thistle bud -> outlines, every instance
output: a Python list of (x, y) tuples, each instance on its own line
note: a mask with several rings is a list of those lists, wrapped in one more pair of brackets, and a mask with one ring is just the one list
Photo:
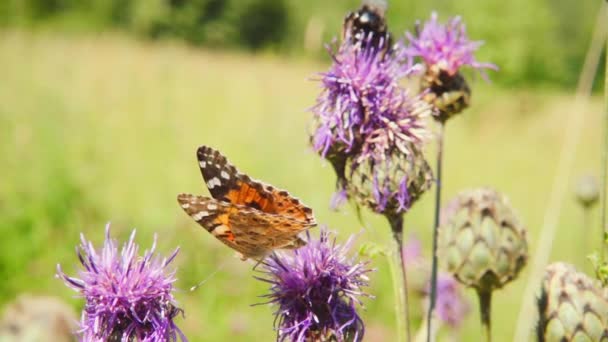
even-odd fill
[(407, 155), (397, 150), (385, 156), (385, 160), (379, 160), (372, 158), (363, 159), (360, 163), (356, 163), (354, 167), (347, 170), (347, 192), (359, 205), (365, 206), (378, 213), (393, 215), (406, 212), (421, 196), (427, 190), (431, 187), (433, 180), (432, 170), (420, 152), (411, 146), (411, 153)]
[(489, 188), (481, 188), (462, 192), (449, 204), (451, 216), (446, 218), (446, 223), (440, 227), (440, 255), (447, 264), (447, 268), (464, 285), (474, 288), (479, 292), (489, 292), (501, 288), (516, 277), (527, 261), (527, 248), (526, 229), (520, 222), (505, 196)]
[(537, 328), (538, 341), (546, 342), (553, 341), (603, 341), (608, 340), (608, 308), (607, 291), (603, 289), (595, 282), (584, 274), (576, 271), (575, 267), (559, 262), (549, 265), (546, 269), (539, 297), (537, 302), (539, 317)]

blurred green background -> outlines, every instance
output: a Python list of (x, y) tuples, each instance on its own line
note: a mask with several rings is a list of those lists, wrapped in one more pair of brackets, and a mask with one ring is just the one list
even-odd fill
[[(150, 246), (155, 231), (165, 254), (179, 244), (177, 297), (187, 316), (178, 322), (193, 341), (272, 339), (273, 308), (256, 305), (267, 286), (253, 279), (252, 265), (241, 261), (182, 212), (175, 200), (177, 192), (207, 193), (195, 160), (195, 149), (204, 143), (218, 148), (245, 173), (288, 190), (315, 209), (317, 220), (338, 231), (340, 240), (365, 228), (358, 241), (389, 245), (390, 231), (384, 219), (366, 213), (360, 223), (351, 207), (337, 214), (327, 209), (334, 185), (333, 170), (308, 147), (306, 109), (313, 105), (319, 88), (310, 78), (329, 65), (322, 44), (338, 34), (345, 13), (358, 7), (359, 1), (227, 0), (7, 0), (0, 2), (0, 277), (0, 307), (22, 292), (58, 295), (79, 307), (83, 304), (53, 275), (58, 262), (72, 275), (78, 263), (74, 251), (80, 232), (101, 245), (104, 224), (111, 220), (113, 235), (125, 239), (133, 227), (143, 248)], [(427, 19), (434, 8), (444, 17), (462, 14), (472, 38), (486, 41), (477, 59), (496, 63), (502, 71), (491, 73), (491, 83), (472, 77), (473, 105), (465, 114), (451, 122), (447, 130), (444, 195), (446, 200), (463, 188), (490, 185), (507, 194), (529, 228), (532, 252), (550, 191), (568, 115), (585, 115), (585, 131), (578, 147), (574, 175), (599, 170), (602, 98), (592, 97), (586, 111), (572, 114), (573, 92), (601, 1), (536, 0), (447, 2), (438, 0), (389, 2), (389, 24), (395, 34), (411, 27), (416, 19)], [(378, 270), (372, 277), (370, 291), (377, 299), (367, 301), (363, 314), (370, 341), (389, 340), (395, 335), (393, 295), (387, 261), (380, 256), (372, 262)], [(590, 227), (581, 227), (582, 212), (573, 199), (566, 199), (551, 259), (567, 260), (589, 270), (583, 256), (595, 248), (584, 235), (599, 236), (596, 217)], [(495, 341), (511, 341), (527, 273), (494, 296)], [(433, 196), (429, 194), (406, 216), (406, 228), (430, 247)], [(463, 341), (479, 340), (475, 295), (467, 290), (472, 310), (459, 334)], [(219, 268), (218, 272), (194, 293), (186, 290)], [(417, 323), (422, 305), (416, 301), (411, 309)], [(563, 180), (572, 188), (576, 178)]]

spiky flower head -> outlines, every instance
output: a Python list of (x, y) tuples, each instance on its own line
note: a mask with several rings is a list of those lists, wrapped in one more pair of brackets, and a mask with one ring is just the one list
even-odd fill
[(103, 247), (97, 251), (81, 233), (81, 244), (77, 254), (83, 267), (79, 273), (79, 278), (67, 276), (57, 264), (57, 274), (69, 287), (78, 292), (86, 300), (82, 315), (79, 332), (83, 341), (105, 341), (112, 340), (152, 342), (161, 341), (178, 341), (178, 335), (183, 342), (187, 340), (173, 320), (182, 311), (177, 308), (172, 294), (175, 278), (174, 271), (167, 268), (178, 253), (178, 248), (166, 259), (155, 253), (156, 245), (156, 236), (151, 249), (144, 252), (142, 257), (138, 255), (139, 248), (135, 241), (135, 229), (127, 242), (118, 252), (118, 243), (110, 238), (110, 229), (108, 224), (105, 231), (106, 237)]
[(474, 53), (483, 42), (469, 40), (465, 26), (460, 17), (453, 17), (445, 24), (439, 23), (437, 13), (433, 12), (430, 19), (420, 29), (420, 24), (417, 24), (416, 34), (405, 32), (409, 42), (406, 52), (412, 56), (418, 57), (425, 63), (426, 71), (422, 79), (421, 88), (426, 91), (424, 97), (426, 101), (434, 105), (438, 110), (435, 119), (444, 122), (452, 116), (460, 112), (470, 104), (470, 89), (466, 81), (459, 72), (462, 67), (469, 67), (481, 71), (484, 76), (482, 69), (498, 69), (494, 64), (478, 62), (474, 57)]
[[(405, 54), (402, 42), (395, 44), (389, 53), (384, 53), (383, 43), (381, 39), (379, 48), (371, 45), (363, 48), (360, 42), (353, 44), (349, 41), (344, 41), (337, 50), (333, 48), (330, 52), (333, 62), (329, 71), (320, 75), (322, 90), (313, 109), (313, 131), (311, 135), (312, 146), (320, 155), (330, 161), (336, 172), (339, 185), (344, 183), (346, 165), (359, 159), (361, 154), (366, 157), (374, 156), (377, 160), (397, 149), (406, 155), (410, 153), (409, 146), (419, 146), (430, 136), (425, 119), (430, 113), (430, 107), (419, 98), (411, 96), (400, 84), (403, 79), (415, 71), (411, 58)], [(371, 32), (368, 39), (374, 37)]]
[(597, 202), (599, 198), (599, 190), (600, 188), (598, 180), (592, 175), (585, 175), (580, 177), (576, 185), (575, 189), (575, 193), (579, 202), (582, 206), (586, 208), (590, 208), (594, 206)]
[(538, 341), (546, 342), (553, 341), (604, 341), (608, 339), (608, 293), (606, 289), (602, 289), (599, 284), (582, 273), (577, 272), (573, 266), (559, 262), (549, 265), (546, 269), (539, 297), (537, 303), (539, 318), (537, 326), (537, 333)]
[(270, 293), (266, 295), (268, 302), (277, 305), (275, 325), (279, 341), (323, 341), (327, 340), (346, 341), (360, 341), (364, 334), (364, 324), (357, 312), (357, 305), (361, 305), (360, 297), (367, 296), (362, 289), (368, 285), (367, 273), (371, 271), (367, 263), (358, 261), (348, 253), (355, 239), (351, 236), (345, 244), (338, 244), (326, 227), (321, 227), (319, 239), (312, 239), (307, 231), (307, 245), (296, 250), (285, 252), (277, 252), (264, 260), (263, 267), (264, 276), (257, 278), (271, 284)]
[(445, 260), (447, 268), (455, 277), (459, 281), (465, 285), (474, 288), (479, 292), (488, 293), (505, 285), (516, 277), (527, 261), (527, 246), (526, 229), (518, 218), (506, 197), (492, 189), (486, 188), (480, 188), (459, 193), (454, 200), (455, 204), (450, 204), (453, 213), (439, 229), (440, 249), (441, 259)]
[(392, 132), (391, 141), (398, 142), (401, 148), (406, 142), (420, 143), (429, 136), (423, 116), (430, 114), (429, 108), (421, 104), (400, 85), (400, 81), (416, 71), (411, 59), (405, 52), (402, 42), (397, 43), (390, 54), (380, 53), (384, 43), (379, 47), (362, 48), (359, 43), (352, 44), (345, 40), (336, 51), (335, 43), (330, 51), (333, 63), (329, 71), (321, 74), (321, 82), (322, 90), (312, 111), (314, 115), (314, 131), (312, 137), (312, 143), (315, 150), (325, 157), (334, 153), (356, 153), (361, 149), (367, 137), (385, 131)]
[(466, 27), (460, 16), (450, 18), (446, 24), (441, 24), (438, 20), (437, 12), (433, 12), (429, 21), (425, 22), (421, 30), (418, 25), (416, 34), (405, 32), (410, 44), (406, 50), (410, 55), (420, 57), (427, 67), (435, 66), (453, 76), (459, 71), (461, 67), (466, 66), (479, 70), (486, 68), (496, 69), (496, 66), (490, 63), (486, 63), (478, 62), (474, 56), (474, 52), (484, 43), (480, 41), (471, 41), (466, 32)]

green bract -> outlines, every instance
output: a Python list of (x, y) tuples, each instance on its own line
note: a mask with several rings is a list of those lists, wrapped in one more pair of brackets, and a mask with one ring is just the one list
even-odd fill
[(440, 228), (440, 245), (439, 256), (449, 271), (463, 284), (483, 292), (490, 292), (503, 286), (516, 277), (527, 261), (527, 243), (525, 227), (521, 224), (506, 198), (492, 189), (481, 188), (460, 193), (447, 207), (445, 222)]
[(538, 341), (548, 342), (553, 341), (608, 341), (608, 310), (607, 291), (584, 274), (576, 271), (573, 266), (563, 263), (553, 263), (546, 268), (541, 290), (538, 300), (539, 321), (537, 327)]

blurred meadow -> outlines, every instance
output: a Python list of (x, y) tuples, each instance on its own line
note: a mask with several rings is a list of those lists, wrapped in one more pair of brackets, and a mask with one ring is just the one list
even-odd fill
[[(384, 218), (364, 212), (362, 223), (351, 206), (337, 213), (328, 209), (336, 178), (330, 165), (322, 161), (308, 146), (307, 127), (311, 115), (305, 110), (314, 104), (319, 88), (310, 78), (328, 67), (329, 57), (302, 48), (304, 33), (289, 33), (299, 39), (288, 47), (284, 41), (255, 50), (230, 45), (215, 47), (216, 40), (197, 45), (172, 35), (154, 41), (120, 28), (104, 26), (82, 28), (65, 18), (42, 21), (14, 17), (4, 20), (0, 33), (0, 243), (0, 308), (22, 292), (60, 296), (79, 309), (83, 303), (54, 276), (57, 262), (70, 274), (76, 273), (77, 260), (74, 250), (81, 234), (101, 245), (105, 223), (112, 222), (112, 234), (123, 241), (134, 227), (142, 249), (150, 247), (154, 232), (159, 236), (159, 250), (166, 255), (176, 246), (182, 247), (177, 259), (177, 299), (186, 316), (177, 322), (192, 341), (266, 341), (274, 339), (272, 307), (250, 305), (261, 302), (267, 285), (253, 279), (252, 264), (243, 262), (187, 216), (176, 204), (177, 193), (208, 194), (195, 161), (196, 148), (204, 143), (219, 149), (243, 172), (289, 191), (315, 210), (317, 221), (337, 231), (341, 240), (360, 230), (359, 243), (392, 244), (390, 232)], [(422, 4), (406, 1), (389, 5), (389, 23), (395, 23), (395, 33), (410, 27), (415, 18), (425, 19), (434, 7), (444, 16), (458, 14), (471, 21), (469, 36), (486, 41), (478, 59), (497, 63), (503, 70), (489, 73), (493, 83), (474, 76), (472, 106), (448, 127), (443, 196), (446, 201), (460, 190), (489, 184), (507, 195), (529, 229), (530, 252), (534, 253), (570, 115), (584, 115), (584, 132), (577, 147), (572, 179), (562, 179), (571, 189), (580, 173), (598, 174), (603, 104), (600, 92), (590, 98), (585, 112), (573, 112), (574, 85), (589, 43), (593, 21), (566, 20), (543, 1), (514, 1), (505, 16), (479, 19), (500, 10), (498, 1), (483, 2), (485, 9), (474, 8), (471, 0), (459, 6), (439, 1)], [(595, 211), (591, 226), (581, 227), (582, 213), (573, 196), (565, 198), (551, 259), (568, 261), (590, 273), (591, 268), (583, 256), (600, 245), (588, 235), (599, 237), (599, 213)], [(366, 310), (362, 313), (369, 341), (391, 340), (394, 336), (394, 306), (392, 285), (386, 259), (377, 255), (369, 291), (377, 299), (365, 301)], [(494, 341), (511, 341), (529, 268), (518, 279), (494, 296)], [(413, 233), (423, 241), (426, 253), (431, 243), (433, 195), (429, 192), (406, 216), (406, 236)], [(334, 3), (329, 13), (312, 5), (294, 21), (301, 24), (314, 15), (327, 21), (319, 43), (337, 35), (343, 14), (359, 5), (354, 1)], [(466, 291), (472, 309), (461, 331), (462, 341), (475, 341), (480, 336), (474, 291)], [(579, 2), (574, 13), (582, 18), (594, 18), (600, 3)], [(566, 45), (545, 36), (563, 37), (553, 30), (559, 27), (574, 44)], [(421, 304), (415, 302), (411, 309), (415, 322), (420, 320)], [(217, 271), (197, 291), (187, 289)], [(544, 20), (537, 22), (527, 17), (529, 7)], [(400, 20), (408, 5), (416, 9)], [(77, 17), (79, 11), (65, 13), (66, 18)], [(533, 48), (547, 49), (549, 53), (531, 52)], [(555, 75), (544, 69), (556, 64)], [(286, 2), (292, 14), (295, 4)], [(17, 8), (20, 1), (7, 1)]]

